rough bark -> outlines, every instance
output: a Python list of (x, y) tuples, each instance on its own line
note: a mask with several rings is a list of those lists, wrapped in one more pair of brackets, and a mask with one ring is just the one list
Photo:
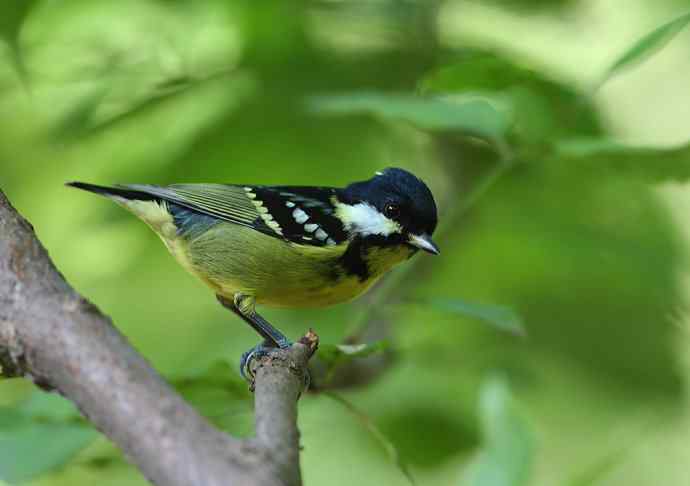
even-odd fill
[(106, 316), (74, 290), (57, 270), (29, 224), (12, 207), (0, 190), (0, 366), (4, 376), (24, 376), (45, 389), (56, 391), (75, 403), (84, 416), (116, 444), (152, 483), (162, 486), (269, 485), (301, 485), (299, 465), (299, 435), (296, 423), (298, 399), (304, 385), (305, 371), (318, 339), (311, 333), (290, 349), (280, 350), (254, 364), (255, 376), (256, 438), (242, 440), (234, 438), (215, 428), (180, 397), (127, 341)]

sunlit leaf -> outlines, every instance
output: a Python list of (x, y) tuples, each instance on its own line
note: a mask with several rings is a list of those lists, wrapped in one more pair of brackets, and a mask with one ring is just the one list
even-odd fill
[(2, 408), (0, 412), (0, 479), (12, 483), (26, 481), (63, 466), (79, 452), (96, 438), (97, 432), (85, 424), (74, 423), (39, 421), (16, 409)]
[(409, 122), (423, 129), (445, 131), (457, 131), (488, 139), (497, 139), (503, 137), (509, 126), (509, 118), (505, 112), (500, 110), (487, 100), (476, 98), (422, 97), (409, 94), (392, 94), (368, 92), (360, 93), (325, 95), (312, 97), (308, 101), (309, 108), (317, 113), (335, 115), (362, 114), (371, 114), (385, 119), (402, 120)]
[(508, 385), (502, 378), (492, 377), (482, 387), (480, 397), (480, 418), (483, 440), (483, 445), (478, 461), (470, 471), (471, 486), (519, 486), (527, 484), (533, 459), (533, 438), (526, 423), (517, 412)]
[(557, 158), (567, 163), (574, 164), (584, 170), (594, 170), (608, 172), (617, 177), (623, 176), (646, 182), (685, 181), (690, 177), (690, 144), (684, 145), (674, 148), (636, 147), (628, 146), (606, 139), (576, 139), (561, 142), (555, 145)]
[(382, 447), (391, 461), (407, 479), (411, 485), (415, 485), (416, 483), (407, 465), (402, 459), (395, 445), (381, 430), (367, 414), (358, 408), (351, 402), (340, 395), (332, 392), (325, 392), (325, 395), (331, 398), (342, 405), (349, 412), (362, 424), (369, 433)]
[(481, 320), (503, 331), (522, 336), (526, 335), (526, 331), (521, 317), (512, 309), (508, 307), (497, 305), (470, 302), (456, 298), (437, 298), (427, 302), (433, 308), (445, 312), (454, 313)]
[(614, 76), (627, 69), (645, 60), (660, 50), (666, 45), (681, 31), (687, 26), (690, 21), (690, 13), (686, 13), (654, 30), (640, 39), (620, 56), (606, 71), (599, 85), (603, 84)]

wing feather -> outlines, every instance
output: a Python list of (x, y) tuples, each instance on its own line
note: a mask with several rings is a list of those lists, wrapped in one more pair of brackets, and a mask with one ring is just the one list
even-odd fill
[(224, 193), (219, 191), (197, 192), (191, 190), (174, 188), (173, 191), (179, 196), (190, 202), (194, 203), (205, 209), (212, 210), (234, 216), (241, 215), (246, 216), (257, 217), (256, 207), (251, 202), (244, 192), (237, 197), (229, 191)]
[(124, 186), (130, 189), (144, 192), (165, 200), (216, 218), (242, 225), (252, 227), (260, 216), (256, 206), (249, 197), (246, 190), (241, 186), (214, 184), (181, 184), (164, 187), (148, 185), (133, 184)]

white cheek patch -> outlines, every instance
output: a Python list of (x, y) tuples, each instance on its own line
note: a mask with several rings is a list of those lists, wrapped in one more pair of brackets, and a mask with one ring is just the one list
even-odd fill
[(338, 215), (344, 223), (346, 230), (357, 233), (363, 236), (374, 235), (388, 236), (394, 233), (401, 233), (402, 229), (398, 223), (388, 218), (372, 206), (366, 203), (360, 203), (353, 205), (340, 203), (336, 205)]

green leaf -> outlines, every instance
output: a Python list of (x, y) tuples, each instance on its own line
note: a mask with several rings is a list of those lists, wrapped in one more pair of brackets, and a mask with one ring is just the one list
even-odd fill
[(681, 31), (687, 26), (690, 21), (690, 13), (686, 13), (654, 30), (640, 39), (617, 59), (606, 71), (599, 85), (600, 86), (621, 72), (645, 60), (660, 50), (667, 44)]
[(351, 360), (366, 357), (378, 353), (382, 353), (390, 347), (390, 342), (383, 340), (370, 343), (350, 345), (344, 344), (325, 344), (319, 345), (318, 354), (319, 359), (329, 365), (342, 364)]
[(333, 392), (324, 392), (324, 394), (339, 403), (359, 421), (376, 441), (380, 444), (393, 464), (395, 465), (406, 478), (410, 484), (414, 486), (416, 483), (407, 465), (402, 459), (395, 445), (383, 432), (365, 412), (359, 409), (351, 402), (340, 395)]
[(444, 131), (457, 131), (489, 140), (501, 139), (509, 127), (509, 118), (505, 110), (500, 109), (486, 99), (466, 97), (422, 97), (409, 94), (391, 94), (371, 92), (316, 96), (308, 99), (308, 107), (316, 113), (332, 115), (371, 114), (385, 119), (404, 120), (422, 129)]
[(516, 335), (525, 336), (526, 332), (522, 318), (512, 309), (508, 307), (498, 305), (474, 303), (455, 298), (437, 298), (429, 301), (428, 304), (433, 308), (445, 312), (453, 313), (473, 318), (478, 319), (491, 325), (502, 331), (508, 332)]
[(73, 403), (59, 395), (35, 391), (30, 396), (28, 400), (21, 405), (21, 410), (24, 415), (33, 419), (38, 420), (57, 422), (62, 421), (67, 422), (79, 420), (81, 417), (77, 409)]
[(51, 422), (36, 421), (20, 409), (0, 408), (0, 479), (12, 483), (27, 481), (64, 465), (96, 438), (97, 432), (86, 425), (77, 423)]
[(390, 342), (383, 340), (370, 343), (349, 345), (351, 344), (320, 344), (317, 355), (318, 361), (325, 365), (325, 374), (322, 382), (319, 383), (319, 386), (327, 387), (335, 377), (335, 373), (339, 366), (347, 363), (355, 359), (367, 357), (377, 353), (383, 353), (389, 348)]
[(610, 172), (614, 176), (619, 177), (623, 176), (635, 180), (650, 183), (673, 181), (683, 182), (690, 178), (690, 143), (674, 148), (635, 147), (623, 145), (617, 142), (605, 139), (574, 139), (559, 142), (555, 146), (555, 155), (561, 162), (569, 164), (577, 164), (578, 169)]
[(527, 144), (532, 145), (535, 156), (540, 157), (543, 152), (543, 145), (554, 139), (573, 135), (592, 136), (599, 134), (602, 130), (595, 107), (591, 101), (570, 86), (556, 82), (537, 70), (531, 69), (513, 58), (504, 57), (491, 52), (469, 50), (458, 56), (453, 62), (430, 71), (419, 83), (419, 90), (426, 95), (437, 95), (479, 93), (491, 100), (500, 100), (501, 105), (510, 107), (511, 121), (509, 139), (514, 147), (524, 153)]
[(478, 461), (471, 470), (469, 483), (473, 486), (519, 486), (527, 484), (533, 459), (533, 438), (525, 422), (517, 412), (509, 387), (504, 379), (497, 377), (492, 377), (485, 382), (480, 392), (480, 417), (483, 439), (483, 446)]

